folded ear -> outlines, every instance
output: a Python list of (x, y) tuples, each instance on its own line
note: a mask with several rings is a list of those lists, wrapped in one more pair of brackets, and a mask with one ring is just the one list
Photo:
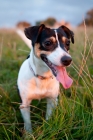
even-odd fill
[(41, 26), (36, 26), (25, 28), (24, 32), (25, 34), (28, 39), (32, 40), (32, 45), (34, 45), (34, 44), (37, 40), (39, 35), (44, 28), (46, 26), (43, 24), (39, 25)]
[(64, 31), (69, 39), (70, 37), (72, 42), (74, 45), (74, 33), (65, 26), (63, 24), (61, 27)]

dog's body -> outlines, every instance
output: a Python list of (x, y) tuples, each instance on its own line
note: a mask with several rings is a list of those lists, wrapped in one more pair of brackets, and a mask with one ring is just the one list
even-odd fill
[[(53, 109), (57, 104), (57, 99), (59, 92), (59, 82), (61, 82), (62, 83), (64, 88), (68, 88), (70, 87), (72, 83), (71, 79), (67, 76), (65, 69), (65, 66), (68, 66), (71, 62), (71, 57), (68, 53), (69, 44), (70, 37), (72, 41), (72, 43), (74, 43), (73, 32), (64, 26), (61, 27), (56, 30), (50, 29), (46, 27), (42, 24), (41, 26), (36, 26), (28, 28), (25, 30), (25, 34), (28, 38), (32, 40), (32, 46), (33, 44), (29, 58), (25, 60), (20, 69), (17, 82), (20, 95), (20, 96), (22, 100), (22, 105), (21, 103), (20, 108), (24, 121), (24, 126), (27, 131), (32, 131), (31, 123), (30, 118), (30, 104), (33, 99), (38, 99), (47, 98), (47, 103), (46, 120), (48, 120), (51, 114)], [(63, 80), (61, 80), (61, 76), (63, 76)], [(67, 46), (65, 45), (67, 40)], [(66, 81), (64, 80), (67, 79)]]

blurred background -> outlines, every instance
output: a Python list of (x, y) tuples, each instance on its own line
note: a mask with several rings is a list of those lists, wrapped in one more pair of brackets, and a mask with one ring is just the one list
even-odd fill
[[(39, 24), (42, 22), (46, 23), (44, 24), (49, 24), (50, 26), (54, 26), (56, 27), (60, 25), (61, 24), (66, 24), (67, 26), (71, 26), (75, 27), (82, 24), (83, 19), (87, 18), (86, 17), (89, 18), (89, 16), (87, 17), (87, 12), (89, 12), (92, 10), (92, 15), (93, 15), (93, 11), (92, 9), (93, 7), (93, 0), (86, 1), (84, 0), (77, 0), (79, 1), (71, 0), (56, 0), (58, 1), (50, 0), (12, 0), (0, 0), (0, 28), (4, 27), (9, 28), (17, 26), (19, 27), (24, 26), (34, 25)], [(92, 17), (92, 23), (93, 25), (93, 16)]]
[(69, 67), (67, 69), (69, 75), (73, 80), (73, 84), (71, 88), (67, 90), (63, 89), (60, 85), (60, 96), (59, 105), (54, 113), (52, 118), (47, 122), (44, 119), (45, 117), (46, 103), (45, 99), (41, 104), (37, 101), (33, 102), (31, 109), (31, 117), (33, 125), (33, 134), (29, 135), (29, 140), (75, 140), (93, 140), (93, 0), (0, 0), (0, 140), (22, 140), (22, 134), (24, 134), (23, 127), (23, 121), (19, 109), (20, 99), (17, 93), (17, 79), (19, 70), (21, 65), (26, 58), (29, 54), (31, 45), (31, 40), (26, 41), (23, 31), (24, 28), (29, 26), (38, 25), (41, 23), (47, 24), (45, 25), (52, 28), (57, 28), (58, 26), (65, 25), (71, 29), (74, 33), (75, 37), (75, 42), (73, 45), (71, 42), (70, 53), (73, 59), (72, 65)]

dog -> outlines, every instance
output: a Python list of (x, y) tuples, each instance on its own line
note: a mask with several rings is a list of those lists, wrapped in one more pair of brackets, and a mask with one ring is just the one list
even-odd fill
[(70, 47), (70, 40), (74, 45), (74, 33), (69, 29), (65, 26), (63, 25), (56, 29), (51, 29), (47, 27), (43, 24), (39, 25), (41, 26), (36, 26), (25, 28), (24, 32), (27, 38), (31, 40), (32, 44), (32, 46), (30, 54), (28, 58), (23, 63), (19, 71), (17, 83), (19, 91), (19, 92), (22, 102), (20, 106), (20, 110), (24, 121), (24, 129), (29, 132), (32, 132), (32, 127), (30, 119), (30, 104), (32, 100), (36, 99), (41, 100), (39, 99), (46, 98), (47, 100), (46, 119), (47, 120), (48, 120), (52, 114), (52, 110), (57, 106), (59, 91), (59, 83), (61, 83), (65, 89), (69, 88), (72, 84), (73, 80), (69, 77), (66, 71), (66, 67), (70, 65), (72, 60), (72, 58), (68, 51), (69, 51)]

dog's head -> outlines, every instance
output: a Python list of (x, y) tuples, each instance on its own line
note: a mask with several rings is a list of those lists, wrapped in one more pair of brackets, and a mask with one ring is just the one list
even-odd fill
[[(57, 29), (52, 29), (48, 28), (43, 24), (39, 25), (41, 26), (36, 26), (30, 27), (25, 29), (25, 34), (28, 39), (32, 40), (32, 44), (34, 49), (35, 56), (43, 60), (46, 64), (52, 71), (55, 76), (56, 76), (57, 80), (61, 82), (65, 88), (68, 87), (65, 83), (64, 85), (64, 80), (65, 80), (68, 79), (67, 74), (65, 68), (66, 66), (70, 65), (70, 64), (72, 60), (71, 56), (69, 55), (68, 51), (70, 48), (70, 40), (73, 44), (74, 42), (74, 36), (73, 32), (66, 27), (65, 26), (61, 26)], [(64, 78), (63, 82), (60, 76), (64, 77)]]

